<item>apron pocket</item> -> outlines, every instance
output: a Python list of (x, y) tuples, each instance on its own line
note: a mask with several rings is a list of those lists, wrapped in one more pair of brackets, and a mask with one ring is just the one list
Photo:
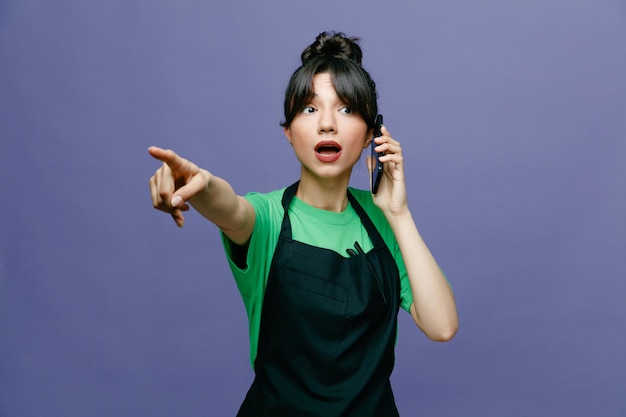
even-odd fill
[(276, 301), (278, 310), (274, 320), (277, 325), (272, 338), (276, 344), (288, 350), (295, 349), (295, 351), (307, 352), (316, 356), (332, 358), (337, 357), (346, 321), (346, 314), (349, 292), (347, 288), (303, 271), (286, 271), (281, 278)]

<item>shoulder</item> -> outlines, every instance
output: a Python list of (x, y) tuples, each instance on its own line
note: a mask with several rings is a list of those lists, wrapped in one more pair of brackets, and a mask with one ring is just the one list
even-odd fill
[(241, 257), (237, 257), (229, 240), (224, 236), (226, 252), (242, 294), (248, 294), (251, 282), (256, 282), (262, 276), (264, 259), (267, 255), (272, 253), (278, 238), (283, 215), (282, 202), (281, 204), (284, 188), (268, 192), (253, 192), (243, 195), (244, 199), (249, 202), (255, 213), (255, 220), (250, 238)]
[(254, 205), (272, 204), (277, 202), (280, 204), (285, 188), (281, 188), (268, 192), (251, 192), (245, 195), (244, 194), (244, 198)]
[(257, 216), (274, 215), (282, 211), (282, 196), (285, 189), (283, 188), (264, 193), (260, 192), (251, 192), (243, 196), (252, 206)]
[(251, 192), (243, 196), (251, 205), (255, 213), (255, 224), (253, 230), (253, 240), (256, 233), (258, 239), (260, 235), (274, 234), (274, 230), (280, 230), (280, 226), (284, 215), (284, 210), (282, 204), (282, 198), (286, 187), (267, 192)]

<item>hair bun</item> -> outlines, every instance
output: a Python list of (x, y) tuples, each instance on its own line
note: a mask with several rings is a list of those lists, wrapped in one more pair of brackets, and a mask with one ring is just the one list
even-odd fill
[(359, 38), (355, 37), (348, 38), (346, 35), (340, 32), (323, 32), (318, 35), (313, 43), (303, 51), (301, 58), (303, 65), (311, 60), (321, 56), (343, 59), (351, 59), (361, 66), (362, 56), (362, 50), (358, 44)]

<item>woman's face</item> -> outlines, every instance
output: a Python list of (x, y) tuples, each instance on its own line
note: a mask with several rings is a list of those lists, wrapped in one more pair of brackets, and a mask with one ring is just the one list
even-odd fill
[(348, 108), (337, 95), (331, 80), (330, 73), (319, 73), (313, 77), (313, 98), (285, 129), (285, 135), (293, 147), (297, 157), (306, 171), (320, 178), (328, 178), (350, 176), (352, 168), (360, 157), (363, 149), (368, 146), (371, 137), (371, 133), (362, 117)]

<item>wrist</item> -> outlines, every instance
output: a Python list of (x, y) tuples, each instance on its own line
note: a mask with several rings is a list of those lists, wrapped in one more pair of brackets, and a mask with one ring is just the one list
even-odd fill
[(211, 199), (210, 193), (214, 190), (211, 190), (213, 181), (212, 182), (213, 176), (209, 171), (200, 168), (196, 175), (202, 179), (201, 183), (203, 187), (198, 190), (189, 200), (190, 203), (198, 204), (196, 203), (204, 204)]
[(386, 218), (388, 222), (392, 228), (396, 227), (400, 227), (409, 223), (414, 223), (411, 211), (409, 210), (408, 206), (406, 206), (399, 210), (385, 210), (384, 213)]
[(199, 192), (203, 194), (208, 194), (213, 191), (212, 189), (214, 184), (214, 180), (213, 182), (214, 177), (210, 172), (204, 169), (200, 169), (198, 174), (202, 177), (203, 185), (204, 183), (204, 188)]

